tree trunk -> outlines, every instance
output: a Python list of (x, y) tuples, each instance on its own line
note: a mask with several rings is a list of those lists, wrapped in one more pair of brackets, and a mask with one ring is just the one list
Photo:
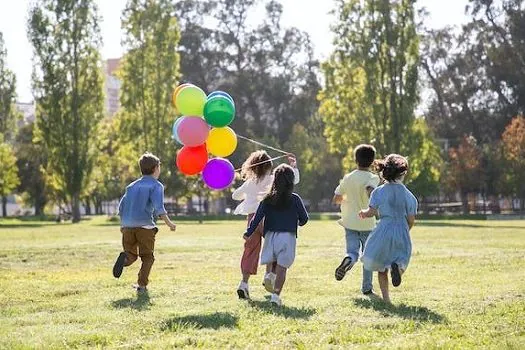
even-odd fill
[(2, 196), (2, 214), (4, 218), (7, 217), (7, 196)]
[(34, 206), (35, 214), (35, 216), (42, 216), (43, 214), (44, 205), (37, 200)]
[(87, 198), (85, 204), (85, 214), (87, 215), (91, 215), (91, 202), (89, 198)]
[(72, 212), (72, 221), (73, 223), (77, 223), (80, 222), (81, 218), (80, 209), (80, 203), (79, 194), (77, 193), (78, 194), (74, 194), (72, 198), (72, 204), (71, 202), (72, 208), (71, 206)]
[(468, 193), (464, 192), (461, 192), (462, 210), (463, 214), (469, 215), (468, 214), (470, 213), (468, 199)]

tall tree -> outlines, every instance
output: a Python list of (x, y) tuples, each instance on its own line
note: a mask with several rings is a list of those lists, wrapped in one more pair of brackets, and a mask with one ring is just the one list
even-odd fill
[[(278, 1), (231, 0), (205, 1), (185, 0), (177, 3), (177, 12), (182, 27), (181, 50), (183, 80), (189, 81), (199, 85), (208, 91), (220, 89), (230, 92), (235, 99), (237, 116), (232, 127), (247, 136), (266, 141), (275, 146), (282, 146), (288, 139), (296, 122), (306, 125), (317, 108), (316, 94), (320, 88), (317, 75), (318, 63), (314, 57), (312, 45), (307, 34), (295, 28), (287, 28), (282, 26), (281, 22), (283, 7)], [(241, 143), (238, 151), (232, 158), (236, 164), (240, 164), (252, 147)], [(259, 22), (249, 21), (249, 15), (260, 6), (265, 8), (265, 17)]]
[(481, 166), (481, 151), (474, 136), (465, 136), (457, 147), (454, 147), (449, 150), (449, 162), (445, 179), (447, 185), (451, 190), (459, 192), (461, 197), (464, 214), (469, 214), (468, 197), (468, 193), (479, 193), (481, 189), (482, 183), (483, 170)]
[(53, 177), (53, 185), (57, 187), (71, 206), (74, 222), (80, 221), (80, 202), (82, 193), (92, 171), (93, 161), (93, 141), (97, 125), (104, 114), (104, 100), (102, 66), (99, 51), (101, 44), (98, 10), (94, 0), (38, 0), (30, 10), (28, 28), (28, 34), (34, 50), (34, 65), (33, 80), (34, 92), (37, 105), (37, 138), (42, 140), (48, 152), (48, 173)]
[(123, 142), (133, 143), (137, 155), (146, 151), (151, 151), (166, 162), (174, 159), (174, 146), (170, 144), (171, 126), (175, 118), (175, 111), (171, 104), (171, 95), (179, 79), (179, 61), (178, 46), (180, 35), (177, 20), (174, 15), (175, 10), (172, 1), (166, 0), (129, 0), (122, 16), (122, 27), (124, 31), (123, 45), (127, 52), (123, 60), (120, 75), (122, 80), (121, 99), (122, 112), (120, 116), (121, 138)]
[(2, 214), (5, 218), (7, 215), (7, 196), (9, 195), (16, 189), (20, 182), (18, 175), (17, 165), (16, 162), (17, 160), (13, 150), (12, 146), (6, 143), (0, 143), (0, 195), (2, 198)]
[(45, 206), (49, 199), (43, 171), (47, 162), (47, 156), (42, 142), (34, 140), (34, 124), (28, 124), (19, 129), (15, 143), (15, 151), (17, 159), (17, 166), (19, 170), (20, 183), (19, 192), (24, 193), (23, 198), (25, 203), (34, 207), (35, 215), (38, 216), (43, 215)]
[(506, 192), (516, 196), (521, 199), (521, 209), (525, 209), (525, 117), (520, 116), (513, 119), (511, 123), (506, 128), (502, 136), (502, 144), (503, 156), (506, 161), (506, 169), (504, 177), (504, 183), (506, 188)]
[(348, 165), (353, 164), (353, 156), (351, 150), (360, 143), (373, 143), (381, 156), (391, 153), (400, 153), (409, 156), (411, 160), (411, 172), (407, 180), (423, 197), (437, 192), (441, 159), (440, 153), (427, 127), (424, 119), (419, 119), (416, 123), (415, 110), (418, 100), (419, 38), (416, 30), (414, 0), (338, 0), (335, 12), (338, 21), (332, 28), (335, 34), (334, 51), (328, 60), (322, 66), (326, 83), (325, 87), (319, 95), (321, 102), (319, 112), (324, 119), (326, 135), (331, 151), (345, 156), (344, 163)]
[(18, 114), (15, 107), (16, 97), (16, 76), (7, 66), (7, 52), (3, 39), (3, 35), (0, 31), (0, 133), (3, 137), (3, 141), (11, 141), (16, 133), (16, 121)]
[(5, 47), (2, 33), (0, 31), (0, 144), (1, 150), (0, 157), (0, 172), (2, 172), (0, 190), (2, 205), (3, 217), (7, 216), (7, 196), (18, 186), (19, 180), (17, 175), (16, 160), (11, 146), (4, 142), (11, 142), (16, 132), (16, 121), (19, 114), (16, 109), (15, 105), (16, 99), (16, 79), (15, 75), (7, 66), (7, 51)]
[(409, 139), (414, 118), (414, 110), (418, 101), (417, 87), (419, 51), (419, 40), (416, 32), (414, 0), (348, 0), (338, 0), (336, 12), (337, 22), (332, 28), (335, 34), (335, 50), (323, 67), (327, 85), (320, 95), (321, 101), (321, 111), (326, 123), (326, 135), (332, 148), (345, 150), (360, 142), (371, 142), (375, 144), (380, 154), (406, 152), (406, 144)]

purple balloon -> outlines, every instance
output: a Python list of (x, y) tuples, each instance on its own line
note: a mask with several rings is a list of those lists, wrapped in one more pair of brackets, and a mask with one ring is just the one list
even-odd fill
[(214, 190), (220, 190), (224, 189), (228, 187), (233, 183), (235, 175), (235, 170), (231, 162), (226, 159), (222, 158), (215, 158), (208, 161), (202, 173), (202, 177), (205, 184), (210, 188)]

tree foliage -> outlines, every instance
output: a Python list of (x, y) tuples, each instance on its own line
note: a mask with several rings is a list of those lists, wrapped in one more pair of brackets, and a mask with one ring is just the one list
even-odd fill
[(513, 119), (509, 125), (506, 128), (502, 136), (502, 144), (503, 156), (506, 161), (506, 169), (504, 177), (506, 192), (519, 197), (520, 198), (525, 198), (525, 119), (522, 115)]
[(7, 66), (7, 51), (5, 47), (2, 33), (0, 31), (0, 133), (3, 137), (3, 141), (11, 141), (16, 133), (16, 120), (18, 116), (15, 105), (16, 99), (16, 79), (15, 75)]
[(44, 214), (44, 209), (49, 199), (49, 195), (47, 189), (43, 172), (47, 163), (47, 156), (42, 142), (34, 139), (34, 134), (35, 124), (29, 124), (20, 128), (15, 143), (15, 151), (17, 159), (17, 165), (19, 172), (20, 184), (18, 188), (20, 193), (24, 193), (23, 198), (25, 203), (34, 207), (35, 213), (38, 216)]
[(0, 143), (0, 195), (3, 199), (2, 206), (3, 216), (6, 217), (7, 215), (6, 204), (6, 197), (10, 194), (16, 189), (20, 182), (18, 175), (18, 171), (16, 162), (17, 160), (13, 150), (12, 146), (6, 143)]
[(180, 34), (172, 2), (167, 0), (129, 0), (123, 13), (122, 26), (124, 33), (123, 45), (128, 52), (123, 59), (120, 75), (122, 80), (121, 103), (123, 110), (120, 116), (121, 140), (133, 144), (137, 155), (147, 151), (153, 152), (163, 160), (173, 159), (173, 146), (170, 141), (171, 126), (175, 118), (175, 113), (171, 103), (171, 95), (178, 82), (179, 76), (179, 55), (177, 50)]
[(33, 88), (37, 106), (37, 138), (42, 140), (48, 153), (48, 165), (47, 172), (50, 183), (50, 188), (54, 188), (62, 199), (71, 204), (74, 223), (80, 220), (80, 198), (92, 172), (93, 162), (93, 142), (98, 122), (102, 119), (104, 106), (102, 67), (99, 52), (101, 39), (97, 6), (93, 0), (37, 0), (30, 10), (28, 28), (28, 34), (34, 50)]

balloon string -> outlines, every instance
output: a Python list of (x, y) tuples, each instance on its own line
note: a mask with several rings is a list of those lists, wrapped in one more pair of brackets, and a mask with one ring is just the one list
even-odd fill
[(287, 156), (292, 154), (290, 154), (290, 153), (273, 147), (262, 143), (251, 139), (240, 135), (237, 135), (238, 138), (248, 141), (260, 146), (265, 147), (267, 148), (283, 154)]
[[(282, 156), (275, 157), (268, 160), (267, 160), (253, 164), (245, 168), (250, 168), (255, 167), (259, 165), (274, 161), (275, 160), (283, 158), (289, 156), (287, 155), (280, 155)], [(238, 172), (243, 170), (242, 166), (241, 168), (236, 169), (235, 171)]]

